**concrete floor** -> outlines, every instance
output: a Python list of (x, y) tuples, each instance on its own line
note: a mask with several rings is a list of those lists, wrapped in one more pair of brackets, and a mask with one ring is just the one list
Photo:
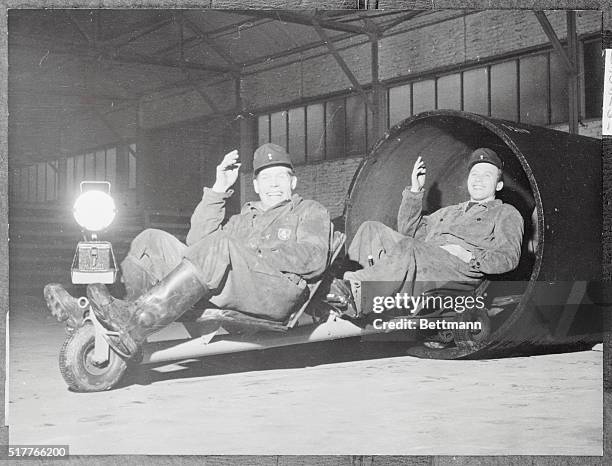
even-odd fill
[(9, 423), (11, 444), (70, 444), (70, 454), (254, 454), (517, 455), (602, 455), (602, 345), (586, 352), (523, 358), (474, 361), (433, 361), (404, 356), (404, 350), (387, 346), (364, 347), (355, 341), (332, 342), (253, 353), (219, 356), (154, 370), (144, 369), (131, 373), (121, 388), (105, 393), (81, 394), (68, 391), (57, 367), (57, 357), (65, 332), (44, 310), (43, 300), (17, 298), (11, 300)]

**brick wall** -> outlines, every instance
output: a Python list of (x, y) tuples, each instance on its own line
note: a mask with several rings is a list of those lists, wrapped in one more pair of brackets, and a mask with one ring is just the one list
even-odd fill
[[(226, 152), (237, 145), (237, 133), (231, 121), (218, 118), (217, 119), (199, 120), (144, 132), (140, 139), (138, 173), (143, 181), (142, 193), (143, 207), (150, 209), (172, 210), (178, 213), (191, 213), (201, 198), (203, 186), (212, 186), (215, 180), (216, 166)], [(238, 199), (234, 199), (228, 207), (230, 211), (238, 211)]]
[[(414, 23), (410, 22), (410, 30), (400, 32), (406, 25), (398, 27), (390, 36), (385, 36), (379, 43), (380, 79), (385, 80), (422, 73), (434, 69), (489, 58), (529, 47), (548, 44), (548, 40), (532, 11), (492, 10), (472, 13), (464, 17), (458, 17), (459, 11), (441, 11), (420, 20), (421, 27), (415, 28)], [(323, 53), (327, 49), (319, 48), (297, 57), (274, 60), (263, 65), (249, 68), (250, 71), (262, 70), (257, 73), (246, 76), (243, 81), (243, 97), (250, 108), (258, 108), (290, 102), (305, 98), (350, 89), (350, 83), (331, 55), (311, 56)], [(359, 82), (365, 85), (371, 81), (370, 68), (370, 45), (360, 36), (335, 43), (341, 55)], [(582, 11), (577, 14), (578, 34), (595, 33), (601, 30), (601, 13), (596, 11)], [(564, 11), (547, 11), (546, 15), (562, 41), (566, 34), (566, 15)], [(281, 65), (277, 68), (269, 69), (272, 64)]]

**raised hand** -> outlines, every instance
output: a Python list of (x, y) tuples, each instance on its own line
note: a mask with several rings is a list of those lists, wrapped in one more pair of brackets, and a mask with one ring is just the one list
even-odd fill
[(411, 177), (411, 192), (418, 192), (422, 191), (425, 183), (426, 173), (426, 169), (425, 164), (420, 155), (416, 161), (414, 165)]
[(233, 150), (225, 155), (222, 161), (216, 168), (216, 181), (212, 188), (213, 191), (221, 193), (226, 191), (232, 187), (235, 182), (236, 182), (241, 164), (239, 161), (239, 155), (237, 150)]

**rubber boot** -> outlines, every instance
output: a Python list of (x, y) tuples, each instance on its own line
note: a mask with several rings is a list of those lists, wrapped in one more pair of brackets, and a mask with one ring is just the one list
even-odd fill
[(159, 281), (147, 270), (142, 265), (134, 256), (128, 254), (123, 261), (121, 265), (122, 276), (121, 280), (125, 287), (126, 291), (126, 299), (131, 301), (135, 300)]
[(81, 325), (83, 321), (83, 317), (84, 309), (79, 306), (78, 299), (70, 295), (61, 284), (51, 283), (44, 286), (44, 297), (48, 308), (56, 319), (60, 322), (65, 322), (69, 329), (75, 329)]
[(93, 310), (100, 323), (108, 329), (117, 332), (118, 336), (110, 336), (107, 341), (118, 353), (125, 357), (130, 358), (139, 353), (139, 349), (147, 337), (174, 321), (201, 299), (210, 296), (210, 290), (199, 281), (195, 266), (188, 260), (184, 260), (161, 281), (134, 301), (128, 302), (115, 299), (109, 303), (100, 303), (96, 302), (98, 287), (90, 284), (88, 291)]

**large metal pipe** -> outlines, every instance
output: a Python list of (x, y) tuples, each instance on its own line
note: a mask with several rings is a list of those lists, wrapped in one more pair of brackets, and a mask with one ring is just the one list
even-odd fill
[[(488, 298), (517, 294), (522, 296), (515, 306), (492, 318), (493, 331), (485, 344), (473, 346), (472, 356), (509, 355), (567, 350), (591, 346), (602, 339), (602, 307), (593, 304), (588, 291), (601, 276), (602, 252), (602, 169), (601, 144), (599, 140), (544, 128), (495, 119), (458, 111), (438, 110), (419, 114), (396, 125), (377, 143), (371, 153), (362, 162), (351, 184), (346, 202), (345, 223), (348, 245), (360, 224), (367, 220), (378, 220), (396, 229), (396, 217), (404, 187), (409, 184), (412, 167), (417, 157), (422, 156), (427, 162), (427, 189), (423, 208), (427, 212), (468, 199), (466, 180), (468, 155), (476, 147), (491, 147), (505, 160), (504, 187), (499, 197), (517, 208), (523, 216), (526, 228), (521, 262), (515, 271), (492, 279), (488, 289)], [(426, 357), (446, 358), (464, 356), (453, 349), (423, 352)]]

